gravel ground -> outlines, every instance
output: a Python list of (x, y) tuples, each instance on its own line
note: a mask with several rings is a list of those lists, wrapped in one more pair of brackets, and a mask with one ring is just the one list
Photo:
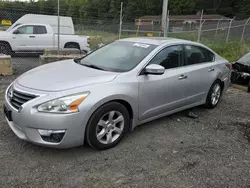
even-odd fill
[[(217, 109), (212, 110), (208, 110), (202, 107), (198, 107), (191, 110), (200, 116), (198, 119), (192, 119), (187, 117), (187, 112), (183, 112), (148, 123), (137, 128), (131, 133), (127, 135), (123, 141), (116, 147), (112, 149), (104, 151), (96, 151), (86, 146), (64, 150), (51, 149), (33, 145), (29, 143), (19, 140), (10, 129), (4, 119), (2, 109), (0, 109), (0, 188), (15, 187), (31, 188), (39, 187), (43, 188), (52, 187), (105, 187), (109, 188), (116, 187), (181, 187), (185, 188), (190, 187), (204, 188), (245, 187), (250, 187), (250, 145), (248, 141), (250, 122), (250, 114), (249, 107), (250, 105), (249, 94), (231, 88), (226, 94)], [(35, 63), (24, 61), (20, 70), (20, 64), (13, 61), (16, 75), (35, 66)], [(0, 77), (0, 92), (2, 92), (6, 87), (15, 77)], [(2, 93), (0, 95), (0, 104), (2, 97)], [(36, 58), (30, 60), (36, 62)]]

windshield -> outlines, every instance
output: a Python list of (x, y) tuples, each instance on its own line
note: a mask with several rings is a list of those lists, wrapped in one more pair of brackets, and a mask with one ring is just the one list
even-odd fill
[(95, 51), (87, 56), (81, 60), (81, 64), (83, 65), (87, 65), (89, 67), (98, 67), (102, 69), (107, 71), (124, 72), (131, 70), (139, 64), (152, 50), (156, 48), (156, 46), (142, 43), (137, 43), (121, 41), (116, 41), (101, 48)]
[(250, 65), (250, 53), (248, 53), (245, 55), (236, 62), (247, 64)]
[(20, 23), (19, 23), (15, 24), (15, 25), (8, 28), (7, 31), (9, 31), (15, 28), (20, 25), (22, 24)]

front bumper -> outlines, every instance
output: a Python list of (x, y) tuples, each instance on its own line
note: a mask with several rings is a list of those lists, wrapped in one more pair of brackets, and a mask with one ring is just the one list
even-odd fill
[[(38, 101), (34, 100), (28, 102), (23, 105), (21, 110), (17, 111), (9, 102), (5, 93), (4, 105), (11, 111), (12, 115), (12, 121), (10, 121), (6, 118), (8, 124), (17, 137), (23, 140), (31, 142), (35, 144), (49, 147), (58, 148), (69, 148), (78, 146), (83, 145), (84, 141), (85, 129), (87, 122), (84, 112), (80, 112), (72, 114), (56, 114), (44, 113), (38, 112), (34, 106)], [(44, 140), (38, 130), (65, 130), (65, 133), (61, 141), (57, 143)]]

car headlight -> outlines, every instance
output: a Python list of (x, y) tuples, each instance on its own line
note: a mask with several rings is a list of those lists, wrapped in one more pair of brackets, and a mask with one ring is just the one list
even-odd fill
[(38, 105), (38, 110), (39, 112), (56, 113), (74, 113), (79, 111), (78, 107), (86, 98), (89, 94), (89, 92), (85, 92), (85, 93), (68, 96), (60, 98), (53, 100), (50, 101), (40, 105), (39, 107)]
[(9, 101), (13, 98), (14, 90), (13, 89), (13, 85), (11, 85), (8, 90), (7, 93), (7, 97)]

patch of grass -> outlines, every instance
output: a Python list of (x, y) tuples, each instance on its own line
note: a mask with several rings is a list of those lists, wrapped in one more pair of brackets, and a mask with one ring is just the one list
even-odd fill
[[(231, 62), (234, 62), (246, 53), (250, 51), (250, 40), (246, 40), (242, 42), (241, 43), (239, 38), (230, 39), (230, 42), (228, 43), (225, 42), (225, 37), (220, 36), (219, 34), (215, 40), (214, 35), (209, 35), (211, 36), (202, 36), (202, 43), (206, 45), (212, 49), (220, 55), (225, 58)], [(86, 31), (78, 32), (77, 34), (90, 36), (91, 38), (90, 43), (91, 49), (95, 49), (98, 48), (98, 44), (102, 44), (101, 43), (105, 44), (109, 43), (118, 39), (118, 35), (114, 33), (105, 32), (92, 30), (90, 30)], [(187, 33), (169, 34), (169, 37), (183, 39), (193, 41), (197, 41), (198, 36), (197, 32), (190, 32), (192, 33)], [(136, 33), (130, 34), (124, 34), (124, 32), (120, 38), (136, 37)], [(147, 36), (147, 33), (139, 33), (139, 37), (143, 36)], [(154, 38), (155, 37), (159, 36), (159, 33), (153, 33)]]
[(169, 37), (173, 38), (184, 39), (184, 40), (197, 41), (198, 34), (196, 33), (198, 32), (193, 32), (191, 33), (173, 33), (175, 34), (170, 33), (169, 36)]
[(214, 41), (212, 42), (208, 41), (203, 43), (212, 49), (220, 55), (225, 58), (231, 62), (233, 62), (237, 60), (245, 54), (250, 51), (250, 41), (246, 40), (242, 42), (238, 41), (230, 41), (229, 43), (223, 42), (218, 42)]
[[(106, 44), (114, 41), (118, 39), (118, 34), (106, 32), (91, 30), (85, 30), (87, 31), (78, 32), (75, 34), (81, 35), (90, 36), (90, 47), (91, 49), (95, 49), (98, 48), (98, 44), (102, 44), (100, 43)], [(122, 38), (136, 37), (136, 33), (132, 34), (122, 34), (121, 37)], [(140, 36), (137, 37), (143, 36), (146, 36), (146, 32), (145, 34), (141, 34)]]
[[(219, 34), (217, 38), (213, 38), (213, 36), (209, 36), (212, 38), (202, 36), (202, 43), (207, 46), (214, 50), (217, 53), (231, 62), (235, 62), (237, 60), (245, 54), (250, 51), (250, 40), (245, 40), (242, 42), (241, 43), (240, 38), (231, 38), (229, 42), (227, 44), (225, 40), (226, 40), (225, 36), (219, 36)], [(182, 33), (178, 34), (170, 34), (169, 36), (173, 38), (177, 38), (182, 39), (193, 41), (197, 41), (198, 34), (196, 33)]]
[(90, 36), (90, 47), (91, 49), (95, 49), (98, 48), (98, 44), (102, 44), (101, 43), (105, 44), (109, 43), (118, 39), (118, 35), (113, 33), (97, 31), (93, 30), (88, 30), (90, 31), (83, 31), (76, 34)]

